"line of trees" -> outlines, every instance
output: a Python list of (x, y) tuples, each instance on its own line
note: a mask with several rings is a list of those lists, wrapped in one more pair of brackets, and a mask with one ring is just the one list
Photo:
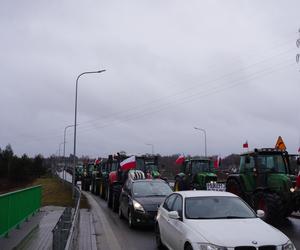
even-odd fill
[(10, 181), (16, 181), (20, 182), (27, 181), (37, 178), (43, 175), (48, 171), (44, 163), (44, 159), (42, 155), (36, 155), (33, 159), (24, 154), (20, 157), (14, 154), (13, 150), (10, 144), (8, 144), (3, 151), (0, 147), (0, 177), (6, 179)]

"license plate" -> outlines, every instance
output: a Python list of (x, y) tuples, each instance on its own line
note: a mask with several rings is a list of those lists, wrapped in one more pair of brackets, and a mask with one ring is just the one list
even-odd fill
[(226, 187), (225, 183), (207, 183), (206, 186), (207, 190), (212, 191), (226, 191)]

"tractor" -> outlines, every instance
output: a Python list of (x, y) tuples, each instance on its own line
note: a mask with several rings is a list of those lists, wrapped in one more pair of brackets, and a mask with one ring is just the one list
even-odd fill
[(90, 187), (92, 178), (92, 173), (94, 170), (94, 163), (92, 162), (85, 162), (83, 166), (83, 172), (81, 180), (81, 184), (82, 190), (86, 191), (90, 191)]
[(207, 190), (207, 183), (216, 183), (217, 179), (217, 170), (214, 166), (214, 162), (212, 158), (206, 157), (192, 157), (185, 159), (181, 166), (181, 172), (175, 176), (174, 191), (191, 190), (195, 189), (198, 190)]
[(105, 166), (104, 159), (97, 159), (94, 164), (94, 168), (92, 172), (91, 185), (91, 192), (96, 195), (99, 195), (100, 187), (99, 189), (100, 184), (100, 180), (102, 173), (103, 169)]
[(82, 180), (83, 170), (83, 166), (81, 165), (77, 165), (75, 169), (75, 184), (77, 184), (77, 182)]
[(136, 169), (139, 170), (143, 171), (147, 179), (148, 178), (154, 178), (152, 179), (160, 178), (160, 174), (158, 168), (158, 158), (157, 156), (153, 156), (145, 155), (147, 156), (142, 155), (144, 156), (136, 156), (136, 165), (137, 163)]
[(264, 148), (260, 149), (254, 149), (254, 151), (245, 153), (240, 156), (240, 161), (239, 172), (229, 175), (226, 182), (226, 191), (236, 194), (242, 198), (255, 210), (263, 210), (265, 214), (263, 219), (267, 222), (272, 223), (276, 223), (288, 216), (294, 211), (299, 210), (300, 196), (300, 190), (295, 189), (296, 183), (296, 175), (290, 171), (290, 158), (288, 152), (272, 148)]

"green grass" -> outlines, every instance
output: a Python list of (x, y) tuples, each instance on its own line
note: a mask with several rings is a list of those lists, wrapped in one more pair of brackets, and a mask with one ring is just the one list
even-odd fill
[[(42, 206), (52, 205), (56, 206), (60, 206), (67, 207), (74, 206), (74, 203), (72, 197), (72, 189), (70, 185), (67, 185), (62, 182), (57, 178), (39, 178), (33, 182), (33, 185), (42, 185)], [(90, 209), (90, 206), (85, 196), (82, 193), (80, 204), (80, 208), (83, 208)]]
[(35, 180), (32, 184), (33, 185), (41, 185), (42, 187), (42, 206), (46, 206), (51, 205), (55, 206), (72, 207), (74, 203), (72, 199), (72, 190), (70, 186), (63, 183), (58, 179), (56, 178), (40, 178)]

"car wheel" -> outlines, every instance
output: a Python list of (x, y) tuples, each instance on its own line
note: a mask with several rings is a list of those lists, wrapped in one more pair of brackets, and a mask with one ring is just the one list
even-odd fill
[(118, 214), (120, 219), (123, 219), (124, 217), (122, 212), (121, 205), (119, 205), (119, 207)]
[(187, 243), (184, 248), (184, 250), (193, 250), (193, 247), (188, 243)]
[(155, 233), (156, 241), (157, 249), (164, 249), (164, 246), (161, 240), (160, 230), (159, 227), (158, 223), (156, 223), (155, 228)]
[(135, 226), (134, 219), (130, 210), (128, 213), (128, 223), (129, 227), (133, 229)]

